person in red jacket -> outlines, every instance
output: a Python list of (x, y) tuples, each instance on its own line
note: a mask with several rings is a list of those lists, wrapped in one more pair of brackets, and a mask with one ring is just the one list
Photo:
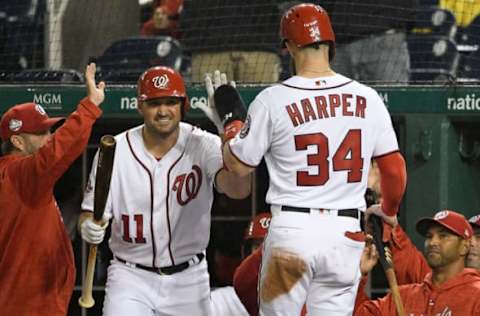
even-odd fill
[(75, 280), (75, 270), (72, 246), (53, 194), (54, 184), (86, 147), (94, 122), (102, 114), (98, 106), (103, 102), (105, 85), (102, 81), (97, 87), (94, 79), (96, 67), (94, 63), (87, 66), (85, 74), (88, 96), (80, 101), (76, 111), (71, 114), (54, 134), (50, 134), (50, 128), (62, 118), (49, 118), (43, 108), (36, 103), (26, 103), (13, 106), (3, 116), (0, 122), (0, 133), (3, 155), (0, 159), (0, 307), (1, 315), (30, 316), (62, 316), (66, 315)]
[[(425, 237), (425, 258), (432, 271), (426, 275), (422, 283), (404, 285), (399, 288), (407, 316), (465, 315), (480, 315), (480, 300), (472, 298), (480, 298), (480, 274), (477, 270), (465, 267), (465, 259), (470, 250), (473, 231), (469, 223), (462, 214), (452, 211), (445, 210), (437, 213), (433, 218), (422, 218), (416, 225), (416, 230)], [(354, 316), (365, 316), (370, 315), (377, 316), (396, 315), (395, 305), (391, 293), (378, 300), (367, 300), (360, 303), (357, 299), (358, 304), (355, 309)], [(372, 255), (372, 262), (376, 263), (376, 256)]]
[(154, 8), (151, 19), (150, 19), (143, 24), (141, 30), (141, 35), (148, 36), (170, 36), (174, 38), (180, 38), (180, 33), (177, 20), (172, 18), (176, 15), (169, 6), (164, 4)]
[[(431, 269), (422, 253), (417, 249), (403, 229), (398, 224), (393, 231), (389, 234), (388, 238), (390, 245), (390, 249), (392, 253), (393, 261), (398, 284), (403, 284), (418, 283), (422, 282), (424, 278), (431, 270)], [(472, 227), (473, 233), (470, 250), (466, 258), (466, 267), (476, 269), (480, 271), (480, 214), (470, 218), (469, 222)]]

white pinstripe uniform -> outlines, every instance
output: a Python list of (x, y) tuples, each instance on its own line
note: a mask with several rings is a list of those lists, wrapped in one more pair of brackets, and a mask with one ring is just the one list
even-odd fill
[[(382, 100), (374, 90), (343, 76), (337, 75), (312, 79), (295, 76), (282, 83), (263, 90), (250, 105), (244, 128), (229, 144), (231, 152), (246, 165), (256, 167), (265, 156), (271, 182), (265, 201), (272, 205), (273, 216), (265, 245), (261, 274), (260, 301), (260, 315), (299, 315), (303, 305), (306, 300), (309, 315), (350, 315), (352, 311), (358, 282), (360, 277), (359, 262), (364, 244), (344, 237), (345, 231), (360, 231), (359, 211), (365, 210), (364, 194), (366, 189), (368, 172), (371, 158), (399, 150), (389, 114)], [(277, 278), (272, 271), (276, 259), (296, 263), (301, 275), (291, 288), (285, 287), (282, 293), (275, 292), (272, 284)]]
[[(115, 258), (109, 268), (104, 309), (104, 315), (126, 316), (139, 315), (211, 315), (209, 277), (206, 261), (202, 257), (208, 244), (213, 196), (212, 190), (217, 172), (222, 168), (221, 141), (219, 137), (194, 127), (181, 121), (179, 136), (177, 142), (162, 159), (158, 160), (146, 150), (142, 137), (142, 126), (131, 129), (116, 136), (117, 144), (111, 183), (105, 214), (113, 218), (111, 226), (112, 233), (109, 244)], [(92, 210), (96, 163), (95, 158), (82, 205), (83, 210)], [(143, 267), (167, 267), (181, 265), (186, 262), (188, 266), (185, 270), (168, 275), (147, 271)]]

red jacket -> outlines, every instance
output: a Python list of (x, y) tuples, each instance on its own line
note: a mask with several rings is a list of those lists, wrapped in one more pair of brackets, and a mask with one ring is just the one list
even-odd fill
[[(423, 283), (404, 285), (399, 287), (401, 297), (405, 307), (406, 316), (469, 316), (480, 315), (480, 273), (473, 269), (463, 269), (465, 270), (439, 286), (432, 285), (432, 275), (430, 272), (425, 278)], [(384, 297), (378, 300), (367, 300), (357, 307), (353, 316), (397, 316), (394, 302), (390, 293)]]
[(398, 224), (394, 230), (393, 229), (391, 240), (391, 246), (390, 248), (392, 253), (394, 266), (398, 284), (400, 285), (404, 284), (421, 283), (427, 274), (432, 271), (423, 255), (415, 246), (401, 227)]
[(75, 270), (72, 245), (65, 229), (61, 215), (53, 194), (53, 188), (56, 181), (82, 152), (87, 144), (93, 123), (101, 115), (101, 110), (85, 98), (48, 142), (34, 154), (26, 156), (16, 155), (7, 155), (0, 158), (0, 309), (0, 315), (31, 316), (62, 316), (66, 315), (75, 280)]
[(259, 309), (257, 296), (258, 292), (257, 288), (258, 284), (259, 271), (262, 259), (262, 247), (260, 247), (242, 261), (235, 271), (233, 280), (233, 284), (235, 291), (243, 305), (251, 316), (256, 316), (259, 314), (258, 307)]

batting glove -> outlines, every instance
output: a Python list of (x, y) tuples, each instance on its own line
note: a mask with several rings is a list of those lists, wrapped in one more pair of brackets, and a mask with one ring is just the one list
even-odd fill
[(393, 227), (394, 227), (398, 224), (398, 220), (396, 215), (392, 216), (389, 216), (385, 214), (380, 204), (375, 204), (367, 208), (365, 221), (368, 223), (368, 218), (370, 214), (374, 214), (377, 215), (382, 218), (384, 222)]
[[(217, 129), (219, 134), (224, 134), (224, 129), (223, 124), (218, 114), (217, 110), (215, 106), (214, 97), (214, 92), (219, 86), (228, 84), (226, 74), (216, 70), (213, 76), (213, 82), (210, 74), (206, 74), (205, 79), (205, 86), (207, 93), (208, 98), (206, 105), (203, 101), (199, 101), (194, 105), (204, 112), (207, 117), (213, 122)], [(235, 88), (237, 84), (233, 81), (230, 81), (230, 85)]]
[(104, 223), (100, 224), (96, 223), (91, 217), (87, 217), (81, 224), (81, 234), (83, 240), (90, 244), (99, 244), (103, 241), (105, 234), (106, 229), (108, 225), (109, 221), (107, 220), (101, 221)]

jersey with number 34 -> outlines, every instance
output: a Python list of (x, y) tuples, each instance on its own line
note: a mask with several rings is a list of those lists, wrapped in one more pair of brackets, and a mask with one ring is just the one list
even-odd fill
[(382, 100), (374, 90), (339, 74), (333, 76), (311, 79), (295, 76), (281, 83), (263, 90), (250, 105), (246, 121), (242, 130), (229, 144), (233, 154), (246, 165), (257, 166), (264, 155), (266, 161), (270, 179), (270, 184), (266, 199), (268, 204), (285, 205), (299, 207), (333, 209), (356, 208), (365, 208), (364, 194), (366, 189), (368, 172), (372, 158), (398, 151), (398, 144), (389, 114)]

